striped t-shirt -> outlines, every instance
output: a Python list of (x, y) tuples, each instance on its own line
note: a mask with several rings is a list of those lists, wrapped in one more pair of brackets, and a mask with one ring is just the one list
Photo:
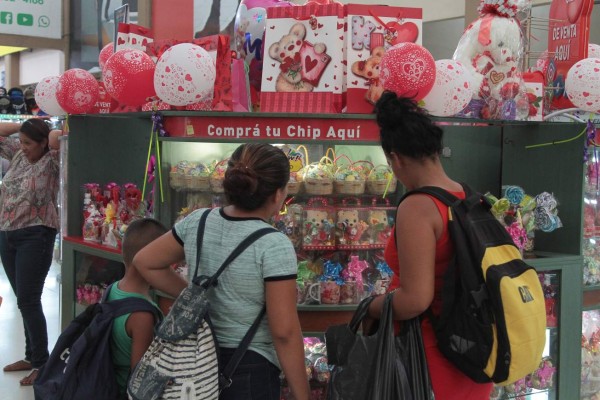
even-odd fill
[[(254, 321), (265, 303), (265, 281), (296, 279), (297, 261), (295, 251), (289, 239), (280, 232), (267, 234), (256, 241), (233, 261), (224, 271), (218, 279), (218, 285), (209, 292), (210, 314), (219, 345), (226, 348), (236, 348)], [(212, 276), (238, 244), (250, 234), (269, 225), (260, 218), (238, 218), (227, 216), (222, 209), (212, 209), (207, 219), (202, 246), (198, 275)], [(193, 277), (196, 265), (197, 231), (200, 217), (207, 209), (200, 209), (195, 211), (174, 226), (173, 233), (176, 239), (184, 248), (186, 261), (189, 266), (189, 281)], [(260, 354), (279, 367), (279, 363), (276, 355), (268, 325), (266, 314), (249, 348)]]

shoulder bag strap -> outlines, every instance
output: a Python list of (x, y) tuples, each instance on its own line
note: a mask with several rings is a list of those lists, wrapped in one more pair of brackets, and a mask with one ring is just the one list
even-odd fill
[(193, 278), (196, 278), (198, 271), (200, 260), (201, 250), (205, 228), (206, 220), (211, 210), (209, 209), (203, 213), (201, 217), (198, 225), (197, 236), (197, 248), (196, 261), (196, 265), (194, 273)]

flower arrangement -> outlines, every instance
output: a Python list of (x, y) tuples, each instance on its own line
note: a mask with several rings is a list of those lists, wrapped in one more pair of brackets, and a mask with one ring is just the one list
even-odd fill
[(534, 236), (534, 230), (540, 230), (543, 232), (551, 232), (558, 228), (562, 227), (562, 223), (558, 215), (558, 203), (553, 194), (547, 192), (543, 192), (533, 197), (526, 194), (522, 187), (516, 186), (503, 186), (504, 197), (498, 199), (488, 192), (485, 196), (492, 206), (491, 211), (494, 215), (506, 228), (515, 243), (520, 250), (529, 250), (528, 246), (532, 246), (532, 240)]

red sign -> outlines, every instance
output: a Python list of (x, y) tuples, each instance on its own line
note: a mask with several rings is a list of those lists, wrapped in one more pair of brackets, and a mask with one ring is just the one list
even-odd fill
[(552, 108), (561, 109), (573, 107), (564, 89), (568, 70), (578, 61), (587, 57), (591, 16), (594, 0), (553, 0), (550, 6), (548, 43), (549, 63), (546, 76), (546, 83), (553, 88)]
[(333, 141), (379, 143), (379, 129), (374, 118), (325, 118), (314, 116), (310, 118), (304, 118), (300, 115), (290, 116), (285, 114), (279, 117), (272, 114), (268, 116), (226, 115), (212, 115), (206, 116), (176, 117), (164, 116), (164, 127), (171, 137), (191, 137), (217, 141), (232, 140), (248, 141), (255, 140), (264, 140), (277, 142), (314, 141)]

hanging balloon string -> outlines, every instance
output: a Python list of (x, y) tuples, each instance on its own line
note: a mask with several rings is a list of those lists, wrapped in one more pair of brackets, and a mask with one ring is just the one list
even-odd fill
[(142, 192), (142, 198), (145, 198), (146, 185), (148, 180), (149, 169), (151, 165), (152, 157), (152, 148), (155, 147), (156, 151), (156, 164), (155, 171), (158, 170), (158, 180), (159, 184), (160, 200), (162, 204), (164, 201), (164, 197), (162, 181), (160, 150), (158, 139), (160, 129), (158, 126), (163, 124), (156, 121), (162, 121), (162, 116), (154, 109), (152, 116), (152, 125), (151, 132), (148, 149), (147, 157), (147, 161), (145, 170), (144, 181)]

